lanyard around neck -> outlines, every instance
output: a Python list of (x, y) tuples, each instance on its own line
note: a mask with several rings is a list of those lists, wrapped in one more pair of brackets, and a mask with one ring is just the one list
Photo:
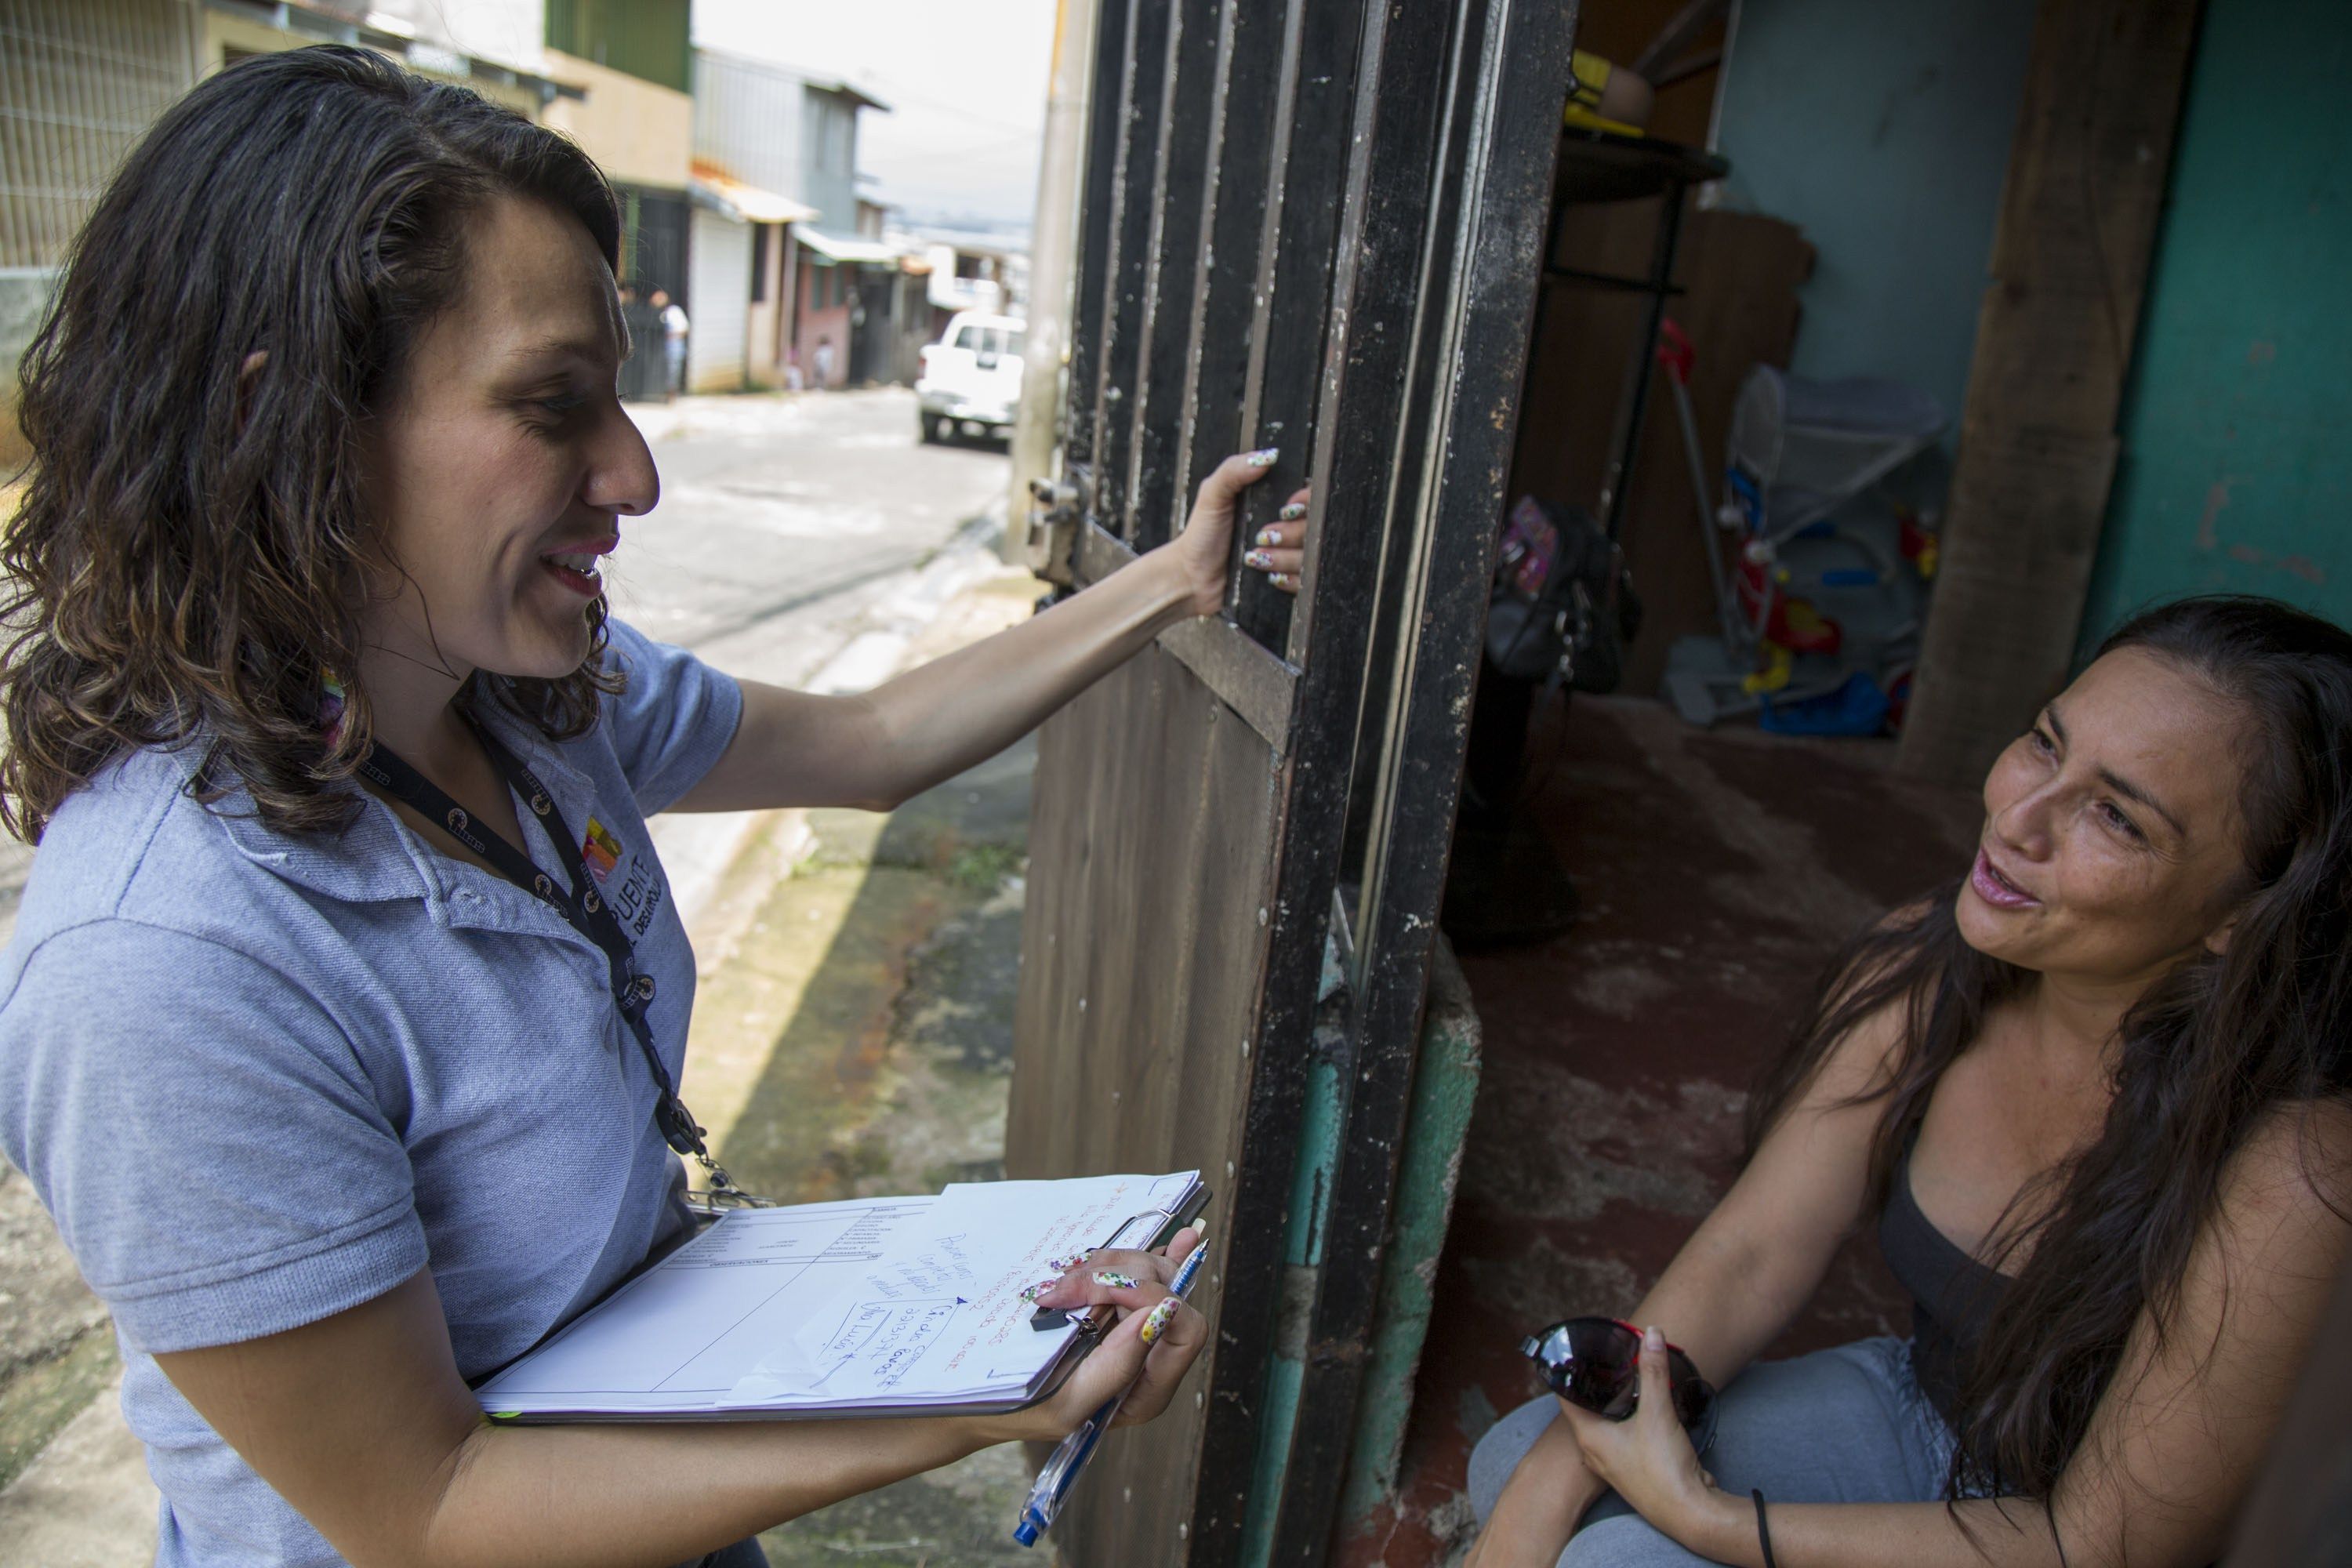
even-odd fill
[(361, 773), (383, 790), (440, 826), (511, 883), (544, 901), (600, 950), (607, 960), (613, 998), (657, 1087), (655, 1123), (669, 1148), (698, 1162), (709, 1175), (712, 1199), (724, 1203), (751, 1203), (708, 1152), (704, 1132), (685, 1106), (654, 1042), (646, 1015), (656, 990), (654, 977), (637, 971), (633, 945), (588, 869), (580, 846), (543, 784), (470, 710), (458, 709), (503, 781), (541, 821), (556, 847), (570, 884), (568, 890), (538, 867), (524, 851), (477, 818), (390, 748), (376, 742), (360, 765)]

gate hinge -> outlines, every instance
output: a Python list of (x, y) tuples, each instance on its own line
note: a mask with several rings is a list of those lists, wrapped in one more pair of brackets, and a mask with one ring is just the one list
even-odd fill
[(1070, 464), (1061, 478), (1039, 477), (1029, 481), (1033, 503), (1028, 517), (1026, 552), (1031, 569), (1046, 581), (1063, 586), (1075, 585), (1074, 549), (1082, 515), (1088, 476), (1083, 465)]

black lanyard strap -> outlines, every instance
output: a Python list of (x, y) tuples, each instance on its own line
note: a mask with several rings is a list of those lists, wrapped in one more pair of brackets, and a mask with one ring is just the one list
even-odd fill
[(710, 1157), (702, 1129), (688, 1111), (656, 1048), (646, 1016), (656, 991), (655, 979), (635, 968), (634, 946), (590, 874), (579, 842), (541, 782), (468, 709), (458, 709), (504, 783), (541, 818), (562, 859), (571, 888), (563, 889), (522, 850), (473, 816), (389, 747), (375, 742), (359, 766), (362, 773), (383, 791), (439, 825), (511, 883), (544, 901), (606, 956), (612, 996), (657, 1087), (655, 1123), (671, 1149), (699, 1163), (709, 1175), (714, 1199), (734, 1203), (751, 1202)]

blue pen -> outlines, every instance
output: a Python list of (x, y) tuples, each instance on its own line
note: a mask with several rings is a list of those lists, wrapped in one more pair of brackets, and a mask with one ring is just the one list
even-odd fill
[[(1133, 1384), (1100, 1406), (1058, 1445), (1036, 1478), (1013, 1533), (1020, 1544), (1032, 1547), (1054, 1522), (1076, 1482), (1113, 1423)], [(1170, 1301), (1187, 1297), (1208, 1251), (1204, 1237), (1179, 1268), (1170, 1289)], [(1154, 1327), (1148, 1319), (1144, 1334), (1156, 1338)]]

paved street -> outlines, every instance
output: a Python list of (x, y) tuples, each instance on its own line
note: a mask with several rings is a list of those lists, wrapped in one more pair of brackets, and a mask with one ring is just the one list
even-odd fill
[[(991, 542), (1008, 479), (1007, 458), (993, 448), (919, 446), (910, 393), (885, 389), (850, 394), (699, 398), (635, 409), (661, 468), (665, 494), (654, 513), (624, 525), (624, 547), (608, 573), (617, 613), (653, 637), (688, 646), (731, 674), (794, 686), (850, 690), (887, 676), (908, 655), (940, 651), (922, 636), (950, 600), (992, 578), (973, 636), (1018, 615), (1034, 590), (998, 574)], [(112, 1406), (116, 1369), (110, 1334), (21, 1175), (0, 1162), (0, 1563), (142, 1563), (152, 1552), (153, 1496), (138, 1451)], [(745, 845), (773, 847), (790, 824), (752, 816), (661, 818), (655, 830), (688, 924), (738, 860), (729, 895), (757, 910), (766, 896), (744, 882), (761, 874)], [(0, 937), (12, 926), (26, 856), (10, 841), (0, 855)], [(714, 1083), (729, 1123), (738, 1110)], [(732, 938), (729, 949), (766, 945)], [(789, 853), (770, 862), (788, 872)]]
[(940, 551), (967, 521), (1000, 507), (1009, 480), (1008, 461), (995, 447), (919, 445), (912, 394), (892, 389), (795, 397), (699, 398), (632, 408), (654, 447), (663, 482), (663, 498), (652, 514), (624, 524), (624, 546), (609, 571), (616, 612), (653, 637), (687, 646), (730, 673), (789, 685), (806, 685), (891, 590), (894, 578)]

